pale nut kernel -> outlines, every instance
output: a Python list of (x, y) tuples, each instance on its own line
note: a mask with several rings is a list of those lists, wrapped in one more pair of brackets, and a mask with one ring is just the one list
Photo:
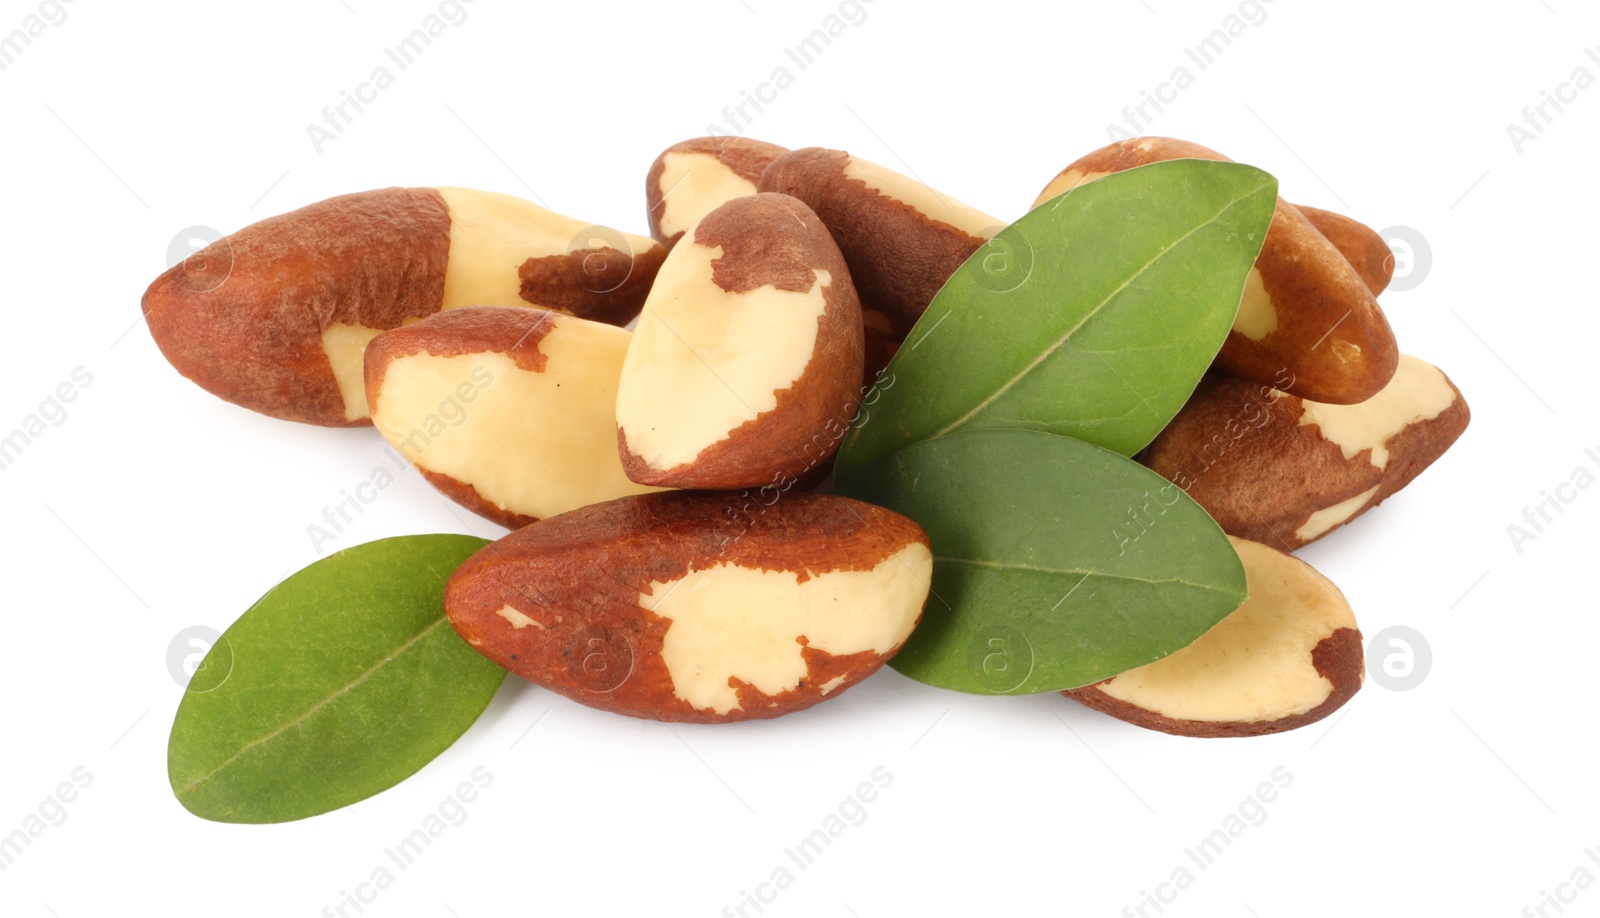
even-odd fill
[(583, 704), (636, 717), (708, 723), (775, 717), (832, 698), (875, 671), (902, 646), (919, 619), (929, 591), (933, 560), (925, 534), (914, 522), (885, 509), (833, 495), (791, 491), (769, 506), (736, 493), (699, 491), (637, 495), (587, 507), (532, 524), (482, 550), (458, 569), (446, 589), (445, 609), (456, 630), (477, 650), (514, 673)]
[(784, 195), (766, 193), (732, 199), (711, 212), (673, 247), (648, 298), (622, 367), (615, 409), (617, 447), (627, 473), (637, 482), (666, 486), (729, 489), (796, 481), (829, 460), (857, 411), (863, 370), (863, 320), (848, 270), (828, 231), (802, 202)]
[(682, 235), (694, 227), (705, 215), (732, 198), (755, 194), (760, 177), (770, 163), (788, 150), (784, 147), (749, 138), (726, 136), (697, 137), (674, 144), (662, 152), (651, 165), (646, 178), (647, 210), (651, 235), (670, 249)]
[(440, 491), (475, 512), (511, 529), (591, 503), (654, 489), (629, 481), (616, 454), (612, 415), (621, 365), (631, 336), (625, 329), (541, 310), (504, 307), (469, 307), (446, 312), (376, 337), (366, 351), (366, 393), (377, 430)]
[(1129, 723), (1177, 735), (1207, 737), (1264, 735), (1296, 728), (1324, 718), (1349, 701), (1364, 680), (1363, 641), (1351, 609), (1339, 589), (1303, 561), (1259, 543), (1233, 538), (1246, 572), (1249, 596), (1244, 604), (1187, 647), (1154, 662), (1087, 687), (1063, 692), (1069, 697)]
[(219, 397), (275, 417), (329, 426), (369, 425), (363, 377), (364, 346), (379, 333), (445, 310), (470, 305), (534, 306), (623, 326), (637, 314), (665, 252), (654, 240), (595, 227), (508, 195), (457, 188), (391, 188), (340, 196), (255, 223), (215, 243), (157, 277), (141, 302), (153, 338), (169, 361), (182, 374)]

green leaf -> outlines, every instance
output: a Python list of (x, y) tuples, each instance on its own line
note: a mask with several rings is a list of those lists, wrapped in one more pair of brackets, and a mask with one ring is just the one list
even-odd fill
[(1256, 168), (1232, 163), (1180, 160), (1138, 167), (1089, 183), (1035, 208), (967, 260), (942, 288), (885, 371), (883, 382), (839, 450), (835, 471), (842, 479), (907, 444), (969, 429), (1030, 428), (1071, 436), (1129, 455), (1146, 446), (1183, 405), (1221, 346), (1236, 315), (1248, 271), (1258, 255), (1276, 202), (1277, 180)]
[(290, 576), (253, 605), (214, 645), (189, 685), (175, 719), (168, 746), (169, 781), (178, 800), (195, 815), (221, 822), (274, 824), (325, 813), (379, 793), (419, 770), (463, 734), (485, 709), (506, 674), (460, 639), (443, 614), (443, 590), (452, 572), (487, 540), (457, 534), (387, 538), (335, 553)]
[(893, 509), (917, 521), (928, 533), (935, 559), (931, 594), (922, 621), (890, 666), (919, 682), (976, 694), (1019, 694), (1063, 690), (1099, 681), (1182, 649), (1240, 605), (1247, 595), (1243, 568), (1228, 539), (1207, 513), (1178, 487), (1123, 456), (1074, 439), (1032, 430), (971, 430), (916, 444), (885, 458), (837, 487), (838, 492)]

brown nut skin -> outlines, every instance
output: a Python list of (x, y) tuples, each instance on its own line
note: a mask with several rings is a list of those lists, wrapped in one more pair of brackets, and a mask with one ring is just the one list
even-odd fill
[(614, 451), (612, 418), (617, 377), (630, 336), (624, 329), (534, 308), (475, 306), (449, 310), (374, 337), (365, 351), (366, 396), (377, 429), (433, 486), (459, 504), (499, 524), (513, 529), (586, 504), (649, 490), (628, 480)]
[[(583, 704), (624, 715), (667, 721), (714, 723), (780, 716), (833, 696), (876, 671), (899, 648), (921, 614), (932, 564), (925, 535), (914, 522), (882, 508), (832, 495), (791, 492), (769, 506), (726, 492), (670, 492), (629, 497), (594, 505), (533, 524), (481, 550), (453, 573), (445, 593), (445, 609), (453, 626), (474, 648), (515, 674)], [(737, 642), (721, 629), (675, 637), (672, 630), (694, 626), (678, 603), (691, 601), (714, 576), (731, 571), (754, 577), (776, 576), (783, 588), (775, 598), (823, 585), (840, 572), (865, 572), (899, 579), (894, 603), (826, 603), (852, 621), (893, 618), (885, 646), (838, 654), (825, 652), (820, 619), (811, 635), (787, 622), (762, 645), (794, 664), (779, 686), (758, 687), (764, 663), (736, 658), (729, 672), (715, 642)], [(780, 617), (769, 602), (724, 609), (757, 630)], [(642, 604), (653, 585), (672, 584), (655, 602), (660, 615)], [(708, 690), (723, 698), (722, 705), (691, 703)], [(907, 565), (916, 567), (919, 583), (900, 572)]]
[[(1320, 406), (1266, 386), (1214, 370), (1205, 377), (1180, 413), (1136, 459), (1182, 488), (1215, 518), (1226, 533), (1290, 551), (1306, 545), (1360, 516), (1409, 483), (1450, 447), (1470, 422), (1470, 411), (1459, 390), (1441, 372), (1414, 358), (1402, 357), (1400, 368), (1386, 392), (1358, 406)], [(1377, 449), (1348, 450), (1315, 423), (1302, 423), (1308, 410), (1325, 412), (1330, 408), (1347, 417), (1365, 410), (1387, 435)], [(1395, 417), (1387, 395), (1420, 380), (1428, 383), (1429, 398), (1398, 407), (1404, 414)]]
[(1342, 592), (1303, 561), (1264, 545), (1236, 538), (1234, 542), (1246, 570), (1251, 599), (1194, 643), (1161, 660), (1089, 686), (1062, 692), (1068, 697), (1128, 723), (1174, 735), (1204, 738), (1258, 736), (1291, 730), (1325, 718), (1348, 702), (1364, 683), (1363, 638)]
[(442, 299), (450, 240), (450, 214), (441, 194), (428, 188), (391, 188), (336, 197), (253, 224), (212, 244), (160, 275), (145, 292), (142, 305), (151, 334), (169, 362), (183, 375), (224, 400), (279, 418), (329, 426), (363, 426), (371, 421), (350, 418), (322, 341), (322, 334), (335, 322), (387, 329), (436, 312)]
[[(1286, 368), (1294, 379), (1291, 394), (1327, 403), (1353, 404), (1371, 397), (1387, 383), (1394, 371), (1399, 353), (1392, 330), (1366, 283), (1341, 253), (1300, 211), (1280, 198), (1255, 266), (1266, 300), (1254, 310), (1250, 283), (1240, 315), (1217, 356), (1218, 365), (1237, 375), (1270, 385)], [(1048, 184), (1035, 203), (1035, 207), (1086, 180), (1153, 162), (1182, 158), (1228, 161), (1226, 156), (1197, 144), (1163, 137), (1144, 137), (1115, 142), (1078, 159)]]
[(650, 234), (670, 250), (686, 231), (717, 206), (740, 194), (755, 194), (761, 176), (771, 162), (788, 151), (785, 147), (750, 138), (725, 136), (691, 138), (669, 146), (652, 163), (646, 178), (647, 215)]
[[(160, 275), (145, 292), (141, 305), (153, 338), (169, 361), (183, 375), (225, 400), (277, 418), (335, 427), (368, 426), (361, 386), (361, 346), (374, 334), (443, 310), (477, 303), (544, 307), (622, 326), (637, 314), (665, 251), (644, 237), (628, 237), (628, 253), (583, 239), (582, 223), (509, 196), (451, 188), (389, 188), (334, 197), (251, 225), (211, 245)], [(507, 229), (534, 228), (542, 238), (525, 246), (505, 238)], [(354, 329), (357, 336), (332, 352), (324, 336)]]
[(807, 203), (826, 225), (843, 252), (861, 299), (881, 311), (889, 321), (888, 335), (893, 342), (903, 341), (933, 298), (957, 268), (1005, 224), (917, 184), (913, 202), (890, 196), (861, 178), (845, 174), (848, 169), (911, 183), (886, 169), (858, 159), (843, 151), (813, 147), (793, 151), (775, 159), (761, 178), (760, 191), (789, 194)]
[(1334, 212), (1305, 205), (1294, 205), (1308, 221), (1336, 247), (1357, 272), (1374, 297), (1380, 295), (1387, 287), (1392, 279), (1396, 263), (1394, 252), (1385, 239), (1369, 226), (1353, 218)]
[[(826, 228), (803, 202), (786, 195), (761, 193), (729, 200), (704, 217), (673, 250), (644, 309), (622, 370), (617, 402), (617, 445), (627, 476), (643, 484), (681, 488), (738, 489), (802, 479), (829, 461), (842, 441), (861, 399), (864, 339), (860, 305), (846, 263)], [(796, 308), (797, 301), (821, 307), (821, 314), (798, 325), (782, 325), (792, 334), (769, 330), (767, 318)], [(764, 368), (784, 360), (795, 376), (745, 375), (753, 354)], [(731, 413), (712, 415), (709, 399), (692, 396), (697, 383)]]
[(864, 363), (863, 384), (870, 386), (884, 370), (903, 344), (903, 339), (894, 336), (889, 319), (883, 312), (863, 304), (865, 358)]

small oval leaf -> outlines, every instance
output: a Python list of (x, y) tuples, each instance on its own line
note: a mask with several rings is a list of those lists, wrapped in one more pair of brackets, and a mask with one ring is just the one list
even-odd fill
[(907, 676), (932, 685), (977, 694), (1027, 694), (1076, 688), (1151, 662), (1188, 645), (1245, 601), (1245, 571), (1225, 534), (1198, 504), (1172, 483), (1116, 453), (1070, 438), (1033, 430), (977, 430), (917, 443), (881, 460), (836, 488), (841, 493), (885, 506), (912, 518), (928, 532), (935, 558), (931, 592), (921, 624), (890, 665)]
[(191, 812), (209, 820), (240, 823), (281, 823), (327, 812), (379, 793), (418, 771), (466, 731), (486, 707), (507, 674), (460, 639), (443, 614), (442, 596), (450, 573), (488, 541), (458, 534), (387, 538), (335, 553), (292, 575), (256, 602), (217, 641), (191, 682), (177, 712), (168, 747), (169, 781), (178, 800)]
[(885, 371), (886, 384), (839, 449), (835, 472), (843, 479), (904, 445), (967, 429), (1030, 428), (1075, 437), (1130, 456), (1150, 442), (1181, 408), (1224, 342), (1241, 302), (1245, 279), (1262, 245), (1276, 202), (1277, 181), (1249, 165), (1178, 159), (1138, 167), (1083, 185), (1032, 210), (971, 256), (941, 289)]

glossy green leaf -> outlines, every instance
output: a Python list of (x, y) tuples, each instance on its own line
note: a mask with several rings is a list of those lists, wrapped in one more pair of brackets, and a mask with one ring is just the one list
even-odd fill
[(1271, 175), (1243, 164), (1180, 160), (1139, 167), (1088, 183), (1032, 210), (968, 259), (942, 288), (887, 368), (884, 380), (837, 454), (837, 475), (848, 476), (906, 444), (971, 429), (1026, 428), (1072, 436), (1131, 456), (1150, 442), (1181, 408), (1224, 341), (1240, 303), (1246, 277), (1261, 247), (1276, 202), (1277, 182)]
[(1204, 510), (1176, 486), (1119, 454), (1070, 438), (1033, 430), (979, 430), (923, 441), (884, 458), (836, 488), (841, 493), (887, 507), (913, 518), (927, 531), (935, 558), (932, 591), (921, 623), (890, 666), (927, 684), (978, 694), (1024, 694), (1075, 688), (1153, 661), (1188, 645), (1245, 600), (1244, 570), (1227, 537)]
[(195, 674), (178, 709), (168, 745), (169, 782), (180, 803), (196, 815), (221, 822), (270, 823), (300, 819), (340, 808), (385, 790), (422, 768), (466, 731), (488, 705), (506, 672), (468, 646), (451, 627), (443, 612), (443, 589), (452, 572), (487, 540), (458, 534), (387, 538), (333, 554), (290, 576), (258, 601), (222, 635)]

